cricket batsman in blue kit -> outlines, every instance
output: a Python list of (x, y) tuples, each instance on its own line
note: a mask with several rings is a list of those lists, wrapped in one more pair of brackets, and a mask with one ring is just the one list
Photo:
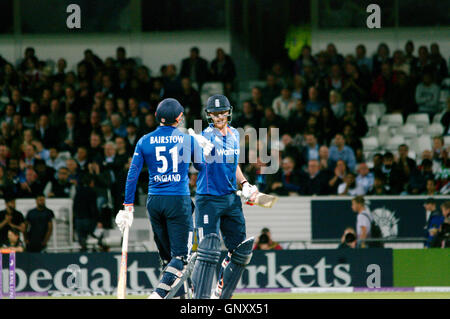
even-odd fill
[(159, 103), (156, 112), (156, 118), (161, 125), (154, 131), (145, 135), (138, 141), (127, 176), (124, 205), (125, 209), (120, 211), (116, 217), (116, 222), (122, 233), (125, 227), (131, 227), (133, 220), (135, 191), (139, 175), (144, 163), (148, 166), (149, 180), (147, 209), (159, 254), (164, 267), (160, 282), (149, 298), (154, 299), (162, 299), (177, 293), (171, 289), (180, 289), (183, 275), (186, 270), (187, 260), (191, 245), (193, 229), (192, 210), (189, 187), (188, 171), (191, 162), (196, 168), (202, 161), (204, 156), (211, 152), (212, 144), (203, 143), (203, 150), (193, 137), (182, 132), (177, 128), (183, 116), (184, 109), (176, 99), (168, 98)]
[[(228, 99), (222, 95), (213, 95), (207, 100), (206, 115), (209, 125), (200, 135), (192, 134), (202, 146), (211, 142), (214, 146), (210, 155), (205, 158), (205, 162), (201, 164), (197, 180), (197, 192), (195, 198), (196, 212), (195, 223), (198, 239), (197, 257), (192, 275), (193, 299), (230, 299), (246, 266), (251, 261), (254, 238), (246, 239), (246, 228), (241, 199), (236, 193), (237, 189), (237, 184), (241, 184), (243, 197), (251, 200), (255, 198), (258, 192), (257, 187), (249, 184), (243, 174), (238, 164), (240, 152), (240, 140), (239, 132), (229, 125), (232, 115), (232, 108)], [(220, 243), (219, 230), (221, 233), (228, 252), (222, 263), (217, 284), (211, 297), (213, 280), (216, 268), (220, 258)]]

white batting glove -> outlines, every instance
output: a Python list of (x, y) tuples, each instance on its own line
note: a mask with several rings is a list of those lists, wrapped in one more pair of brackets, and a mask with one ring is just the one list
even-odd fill
[(130, 228), (132, 224), (134, 216), (134, 206), (132, 205), (126, 205), (128, 206), (124, 206), (124, 210), (120, 210), (116, 216), (115, 221), (117, 225), (121, 232), (122, 234), (126, 227)]
[(246, 181), (245, 180), (242, 184), (242, 196), (248, 200), (250, 199), (250, 200), (254, 198), (258, 192), (258, 188), (254, 185), (252, 185)]
[(203, 150), (203, 153), (205, 157), (210, 155), (213, 148), (214, 148), (214, 144), (213, 144), (207, 139), (203, 136), (195, 133), (195, 131), (191, 128), (189, 128), (188, 131), (189, 135), (193, 136), (196, 140), (200, 146)]

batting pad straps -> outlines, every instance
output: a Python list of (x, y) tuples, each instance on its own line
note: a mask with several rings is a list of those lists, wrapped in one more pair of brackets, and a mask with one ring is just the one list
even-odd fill
[(245, 266), (249, 263), (252, 257), (252, 253), (254, 242), (254, 237), (250, 237), (252, 238), (247, 239), (243, 242), (235, 249), (231, 255), (231, 261), (236, 264)]

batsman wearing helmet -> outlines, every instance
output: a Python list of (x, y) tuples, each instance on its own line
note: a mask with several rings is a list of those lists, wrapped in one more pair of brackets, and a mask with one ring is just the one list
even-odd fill
[(124, 205), (125, 209), (120, 211), (116, 217), (116, 222), (121, 231), (132, 224), (134, 210), (133, 206), (137, 181), (144, 162), (148, 166), (149, 180), (147, 208), (155, 239), (164, 268), (160, 282), (150, 297), (152, 299), (170, 298), (176, 294), (186, 278), (184, 275), (187, 268), (187, 258), (189, 253), (193, 227), (192, 218), (192, 209), (189, 188), (188, 170), (191, 162), (196, 166), (201, 164), (204, 155), (209, 154), (211, 149), (200, 148), (194, 138), (181, 132), (177, 127), (182, 119), (184, 109), (176, 99), (168, 98), (159, 103), (156, 112), (156, 117), (160, 124), (156, 130), (143, 136), (137, 144), (127, 176)]
[[(245, 268), (252, 256), (253, 238), (246, 239), (246, 228), (242, 208), (241, 198), (236, 195), (237, 184), (241, 184), (243, 196), (249, 199), (254, 198), (258, 192), (256, 186), (250, 185), (244, 176), (238, 164), (240, 152), (239, 134), (237, 130), (229, 125), (232, 117), (232, 107), (227, 97), (220, 95), (213, 95), (207, 100), (206, 115), (209, 125), (200, 135), (192, 134), (201, 146), (211, 142), (214, 146), (210, 154), (200, 166), (197, 182), (195, 226), (197, 230), (198, 242), (197, 257), (192, 275), (193, 293), (194, 299), (230, 299)], [(219, 230), (222, 235), (228, 253), (222, 262), (218, 281), (211, 296), (213, 281), (215, 270), (220, 258), (220, 244)]]

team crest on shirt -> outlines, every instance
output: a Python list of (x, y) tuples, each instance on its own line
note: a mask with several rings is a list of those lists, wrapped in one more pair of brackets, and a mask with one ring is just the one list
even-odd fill
[(379, 226), (383, 238), (397, 237), (398, 233), (398, 223), (400, 219), (396, 217), (395, 212), (385, 207), (381, 207), (370, 211), (375, 223)]

